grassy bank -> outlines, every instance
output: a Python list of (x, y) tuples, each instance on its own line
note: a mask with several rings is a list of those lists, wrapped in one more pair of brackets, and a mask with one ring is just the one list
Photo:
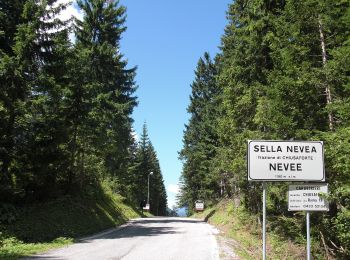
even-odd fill
[(0, 259), (14, 259), (70, 244), (77, 238), (84, 236), (125, 223), (128, 219), (140, 216), (140, 212), (133, 208), (128, 206), (124, 198), (119, 195), (114, 194), (107, 189), (88, 197), (74, 197), (66, 196), (53, 201), (23, 207), (19, 207), (12, 209), (15, 220), (9, 224), (0, 224)]
[[(261, 226), (258, 220), (258, 216), (251, 215), (242, 208), (234, 206), (232, 201), (222, 201), (214, 207), (206, 209), (203, 213), (195, 213), (192, 217), (205, 219), (210, 223), (216, 226), (221, 231), (221, 235), (224, 237), (233, 240), (230, 244), (238, 255), (243, 259), (261, 259), (262, 235)], [(306, 241), (300, 241), (305, 243), (297, 243), (292, 241), (279, 233), (272, 231), (268, 223), (267, 242), (267, 255), (269, 259), (305, 259), (306, 255), (305, 248)]]

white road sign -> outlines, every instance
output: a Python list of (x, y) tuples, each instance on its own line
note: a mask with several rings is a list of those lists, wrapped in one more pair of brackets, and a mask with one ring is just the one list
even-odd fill
[(325, 178), (323, 148), (323, 141), (262, 141), (250, 140), (248, 143), (248, 181), (315, 181), (324, 182)]
[(301, 184), (299, 185), (289, 185), (288, 198), (288, 211), (329, 211), (329, 204), (327, 200), (323, 199), (320, 195), (320, 193), (328, 194), (328, 184)]
[(150, 210), (150, 204), (146, 204), (143, 208), (143, 210)]
[(196, 201), (195, 204), (195, 209), (198, 211), (203, 211), (204, 209), (204, 202), (202, 201)]

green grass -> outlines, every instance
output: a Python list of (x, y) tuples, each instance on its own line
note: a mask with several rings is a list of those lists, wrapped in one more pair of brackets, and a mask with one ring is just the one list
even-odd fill
[(8, 260), (16, 259), (20, 257), (26, 256), (57, 248), (73, 243), (73, 239), (65, 238), (58, 238), (48, 243), (25, 243), (15, 238), (7, 238), (2, 241), (2, 245), (0, 251), (0, 258)]
[(141, 217), (154, 217), (154, 215), (153, 215), (149, 212), (143, 212), (143, 216)]
[(117, 226), (125, 223), (128, 219), (140, 217), (140, 212), (133, 208), (127, 205), (124, 198), (107, 189), (91, 197), (72, 197), (68, 196), (49, 202), (31, 205), (20, 209), (20, 213), (15, 222), (7, 225), (0, 225), (0, 259), (15, 259), (73, 243), (75, 239), (101, 231), (105, 229)]
[[(198, 218), (204, 218), (215, 210), (215, 213), (209, 218), (208, 222), (219, 228), (222, 232), (221, 234), (225, 237), (235, 240), (239, 244), (234, 247), (234, 251), (243, 259), (261, 259), (262, 235), (261, 226), (259, 223), (257, 215), (251, 215), (241, 207), (234, 207), (233, 202), (231, 201), (223, 201), (212, 208), (208, 208), (203, 212), (194, 214), (193, 217)], [(305, 250), (304, 245), (294, 243), (280, 235), (268, 229), (267, 236), (267, 251), (268, 259), (305, 259)]]

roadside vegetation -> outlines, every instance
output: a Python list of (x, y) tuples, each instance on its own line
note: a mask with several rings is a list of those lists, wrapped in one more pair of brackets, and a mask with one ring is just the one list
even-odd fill
[[(208, 208), (203, 212), (193, 214), (192, 217), (203, 219), (220, 229), (219, 240), (221, 236), (237, 255), (238, 254), (242, 259), (260, 259), (262, 252), (262, 229), (259, 215), (253, 215), (241, 206), (235, 206), (232, 200), (225, 200), (220, 202), (216, 205)], [(292, 223), (283, 219), (267, 219), (267, 257), (270, 259), (282, 260), (283, 259), (299, 259), (301, 260), (306, 258), (306, 247), (305, 230), (304, 216), (299, 216), (297, 221)], [(316, 240), (312, 240), (312, 251), (315, 259), (334, 259), (326, 253), (322, 245), (322, 241)], [(287, 230), (291, 232), (284, 232)]]
[(14, 259), (36, 253), (70, 244), (82, 237), (113, 227), (121, 225), (131, 218), (141, 217), (141, 211), (128, 205), (129, 203), (125, 198), (113, 192), (110, 186), (104, 185), (99, 189), (91, 194), (83, 197), (75, 196), (67, 196), (47, 202), (37, 203), (23, 207), (8, 207), (6, 212), (2, 211), (2, 218), (6, 214), (7, 218), (12, 220), (9, 223), (0, 225), (0, 259)]
[(90, 235), (103, 230), (121, 225), (131, 218), (142, 217), (139, 210), (128, 205), (129, 203), (126, 198), (114, 193), (111, 188), (104, 184), (103, 189), (95, 191), (91, 194), (84, 197), (78, 197), (66, 196), (49, 202), (37, 203), (23, 207), (8, 207), (6, 214), (12, 218), (9, 224), (0, 224), (0, 259), (14, 259), (36, 253), (70, 244), (84, 236)]

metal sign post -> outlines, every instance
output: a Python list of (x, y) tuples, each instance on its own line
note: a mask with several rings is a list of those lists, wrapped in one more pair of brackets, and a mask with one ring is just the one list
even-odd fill
[(310, 260), (311, 258), (311, 251), (310, 247), (311, 243), (310, 232), (310, 212), (308, 211), (306, 211), (306, 220), (307, 236), (307, 260)]
[(262, 247), (263, 253), (263, 260), (266, 260), (266, 187), (266, 182), (263, 182), (263, 235), (262, 233), (263, 239), (263, 249)]

